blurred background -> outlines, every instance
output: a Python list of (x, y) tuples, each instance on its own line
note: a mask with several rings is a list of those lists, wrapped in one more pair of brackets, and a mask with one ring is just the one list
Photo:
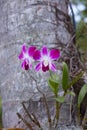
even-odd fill
[(84, 60), (87, 60), (86, 56), (87, 52), (87, 0), (73, 0), (71, 1), (73, 10), (75, 15), (76, 29), (76, 45), (78, 49), (81, 53), (81, 56), (84, 63), (84, 61), (87, 62)]

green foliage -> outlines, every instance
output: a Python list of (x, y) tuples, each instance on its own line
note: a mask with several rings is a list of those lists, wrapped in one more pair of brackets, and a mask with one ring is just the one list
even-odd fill
[[(87, 0), (70, 0), (72, 1), (72, 5), (76, 6), (76, 7), (78, 10), (78, 14), (75, 16), (79, 15), (78, 16), (82, 19), (78, 22), (77, 23), (76, 27), (77, 25), (76, 32), (76, 44), (80, 52), (81, 50), (82, 54), (83, 52), (87, 52)], [(81, 6), (85, 7), (81, 10), (79, 9), (79, 5), (83, 5)], [(81, 56), (82, 60), (85, 60), (83, 58), (85, 57)], [(75, 15), (75, 12), (74, 13)]]
[(76, 31), (77, 35), (77, 40), (80, 38), (85, 38), (83, 37), (87, 36), (87, 29), (86, 31), (87, 27), (87, 24), (82, 21), (80, 21), (77, 25), (77, 33)]
[(68, 94), (72, 96), (75, 96), (75, 93), (71, 91), (67, 91), (66, 95), (67, 94), (68, 96)]
[(78, 98), (78, 108), (80, 108), (80, 106), (87, 92), (87, 84), (86, 84), (81, 88)]
[(60, 82), (59, 77), (55, 74), (51, 74), (51, 77), (49, 77), (48, 82), (48, 84), (53, 93), (56, 94), (58, 93), (58, 90)]
[(76, 44), (79, 50), (83, 52), (87, 52), (87, 24), (82, 21), (80, 21), (77, 26), (76, 36), (77, 36)]
[(51, 78), (52, 79), (59, 84), (61, 84), (61, 81), (59, 76), (55, 73), (50, 72)]
[(68, 67), (66, 63), (63, 63), (63, 68), (62, 81), (62, 87), (65, 92), (67, 92), (68, 89), (72, 86), (82, 77), (83, 73), (82, 72), (77, 75), (74, 79), (71, 80), (73, 81), (69, 81), (70, 77), (69, 76), (69, 72)]
[(56, 98), (54, 98), (57, 102), (62, 103), (64, 103), (65, 100), (65, 96), (59, 96)]
[(68, 86), (69, 80), (69, 72), (68, 67), (66, 63), (63, 63), (63, 68), (62, 81), (62, 86), (64, 91), (67, 91), (68, 87), (67, 89)]
[(68, 80), (70, 79), (69, 74), (69, 70), (67, 64), (63, 62), (63, 68), (62, 75), (62, 79), (60, 79), (58, 75), (51, 72), (50, 73), (51, 76), (50, 76), (48, 80), (48, 84), (53, 93), (56, 95), (58, 92), (59, 87), (62, 82), (62, 88), (64, 91), (64, 95), (69, 94), (74, 96), (74, 93), (70, 91), (68, 91), (72, 85), (73, 86), (83, 75), (83, 73), (82, 72), (78, 74), (75, 78), (70, 81)]
[[(85, 17), (87, 20), (87, 0), (72, 0), (72, 4), (73, 4), (77, 7), (78, 5), (78, 16), (82, 17), (81, 18), (81, 22), (80, 20), (77, 24), (76, 35), (76, 45), (81, 55), (80, 56), (83, 63), (87, 62), (86, 60), (87, 46), (87, 21), (85, 21)], [(78, 108), (80, 108), (80, 106), (87, 92), (87, 84), (86, 84), (81, 88), (78, 98)], [(79, 4), (84, 6), (83, 10), (80, 11), (79, 8)]]
[[(80, 79), (83, 75), (83, 72), (81, 72), (74, 78), (70, 81), (69, 70), (67, 64), (63, 62), (62, 79), (61, 77), (61, 79), (59, 78), (60, 76), (51, 72), (50, 71), (50, 76), (48, 80), (48, 83), (50, 88), (54, 94), (55, 98), (54, 98), (56, 101), (56, 105), (58, 108), (57, 103), (64, 103), (66, 95), (68, 95), (68, 94), (72, 96), (75, 96), (75, 93), (71, 91), (69, 91), (70, 87), (74, 85), (76, 82), (77, 84), (78, 79), (79, 81)], [(80, 108), (80, 105), (84, 98), (87, 92), (87, 84), (85, 84), (82, 88), (79, 94), (78, 99), (78, 108)], [(62, 89), (64, 90), (64, 94), (61, 96), (58, 95), (58, 91), (60, 86), (61, 86), (62, 83)]]
[(87, 17), (87, 8), (83, 10), (82, 13), (84, 16), (85, 17)]

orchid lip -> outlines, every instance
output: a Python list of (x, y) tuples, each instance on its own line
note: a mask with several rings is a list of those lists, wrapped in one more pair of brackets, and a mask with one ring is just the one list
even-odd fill
[(44, 63), (43, 61), (44, 66), (48, 66), (49, 64), (49, 62), (45, 60)]

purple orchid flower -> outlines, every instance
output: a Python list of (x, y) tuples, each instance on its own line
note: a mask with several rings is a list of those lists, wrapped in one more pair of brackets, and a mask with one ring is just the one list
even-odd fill
[(31, 46), (27, 49), (25, 44), (23, 44), (22, 47), (21, 54), (20, 52), (19, 59), (22, 60), (22, 65), (21, 65), (23, 69), (27, 70), (32, 68), (32, 62), (34, 61), (33, 58), (34, 50), (35, 52), (36, 48), (35, 46)]
[(58, 59), (60, 56), (60, 51), (56, 49), (53, 49), (49, 51), (46, 46), (43, 46), (42, 50), (40, 51), (41, 50), (36, 50), (33, 57), (35, 60), (39, 61), (38, 65), (37, 63), (35, 70), (36, 68), (36, 71), (40, 71), (38, 70), (43, 69), (41, 70), (45, 72), (49, 70), (56, 71), (56, 67), (54, 63), (53, 62), (53, 61)]

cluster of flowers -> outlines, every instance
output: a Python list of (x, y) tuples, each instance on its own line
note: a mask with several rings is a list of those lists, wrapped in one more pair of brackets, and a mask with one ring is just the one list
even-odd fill
[(56, 71), (56, 67), (54, 63), (52, 62), (55, 60), (59, 59), (60, 55), (60, 51), (58, 49), (54, 49), (48, 50), (49, 49), (45, 46), (43, 46), (41, 50), (38, 50), (35, 46), (31, 46), (27, 49), (26, 45), (24, 44), (23, 43), (21, 53), (19, 55), (19, 59), (22, 60), (22, 65), (21, 65), (23, 69), (28, 70), (28, 69), (32, 69), (32, 64), (34, 61), (38, 61), (39, 63), (35, 66), (35, 70), (38, 71), (42, 69), (42, 71), (46, 72), (46, 71), (50, 70), (52, 71)]

